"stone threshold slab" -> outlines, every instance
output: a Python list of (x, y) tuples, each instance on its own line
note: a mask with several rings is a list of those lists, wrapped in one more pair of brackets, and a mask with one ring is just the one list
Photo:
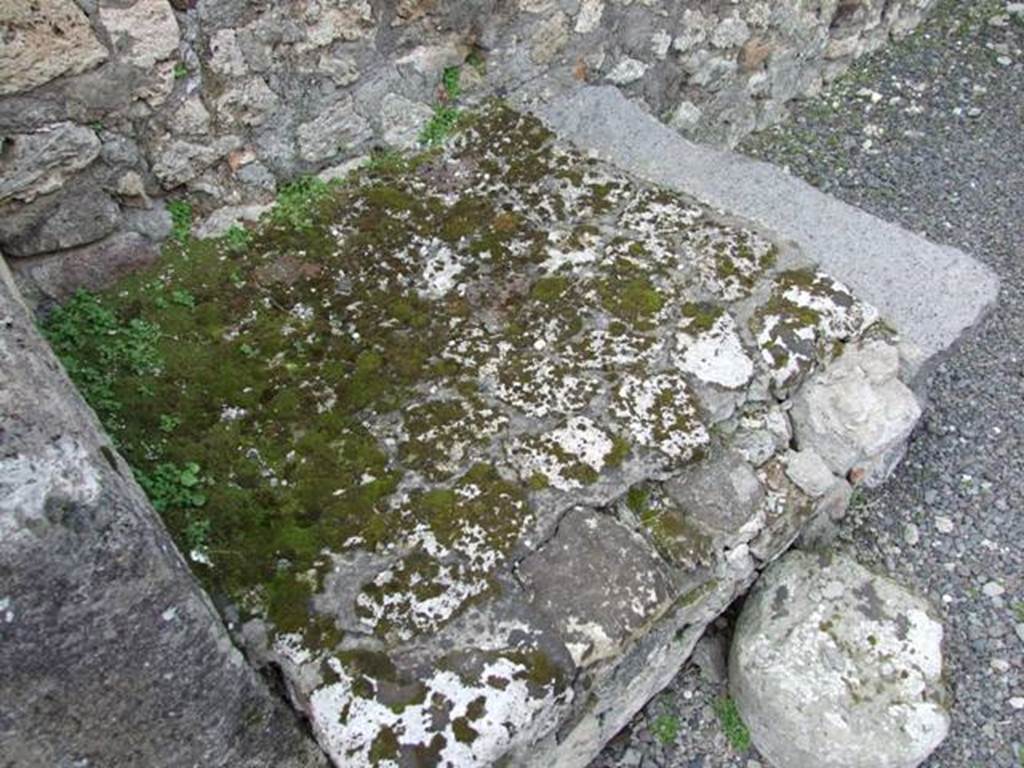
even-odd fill
[(996, 304), (1000, 281), (991, 269), (958, 249), (940, 245), (840, 201), (771, 164), (687, 140), (610, 86), (584, 86), (532, 108), (559, 136), (631, 173), (690, 195), (711, 206), (759, 224), (785, 238), (795, 241), (804, 253), (877, 309), (903, 336), (919, 348), (925, 364), (932, 364)]

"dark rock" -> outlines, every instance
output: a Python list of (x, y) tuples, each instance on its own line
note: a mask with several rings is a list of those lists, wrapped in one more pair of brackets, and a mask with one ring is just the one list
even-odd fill
[(72, 248), (97, 241), (114, 231), (121, 220), (119, 206), (103, 191), (90, 183), (70, 185), (59, 192), (39, 198), (25, 206), (10, 206), (0, 211), (0, 245), (8, 255), (23, 257)]
[(108, 286), (125, 274), (155, 261), (159, 255), (159, 247), (137, 233), (118, 233), (108, 238), (83, 247), (44, 256), (16, 260), (11, 265), (27, 298), (35, 304), (46, 300), (60, 302), (66, 300), (78, 289), (98, 290)]

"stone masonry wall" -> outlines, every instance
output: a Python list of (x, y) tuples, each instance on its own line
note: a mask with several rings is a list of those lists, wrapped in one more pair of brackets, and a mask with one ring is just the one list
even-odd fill
[(31, 303), (62, 298), (79, 286), (98, 286), (131, 267), (152, 260), (172, 228), (166, 202), (186, 198), (199, 215), (210, 215), (201, 231), (215, 234), (237, 219), (257, 217), (284, 183), (304, 173), (334, 172), (376, 148), (412, 146), (440, 97), (438, 84), (444, 68), (464, 64), (462, 82), (467, 100), (507, 92), (543, 77), (551, 89), (567, 88), (577, 81), (613, 83), (678, 130), (698, 140), (727, 144), (782, 117), (787, 102), (838, 75), (854, 57), (912, 28), (933, 0), (431, 0), (282, 0), (10, 0), (0, 14), (0, 244)]

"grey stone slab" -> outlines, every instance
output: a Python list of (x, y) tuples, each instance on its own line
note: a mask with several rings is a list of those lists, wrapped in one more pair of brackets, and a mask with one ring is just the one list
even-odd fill
[(916, 344), (929, 360), (948, 349), (996, 303), (1000, 281), (990, 269), (958, 249), (936, 244), (826, 195), (775, 166), (688, 141), (644, 111), (615, 88), (587, 86), (536, 107), (537, 114), (556, 132), (585, 150), (592, 150), (625, 170), (689, 194), (710, 205), (752, 220), (795, 242), (826, 271), (848, 284), (857, 295), (876, 306), (891, 325)]
[(147, 767), (178, 766), (303, 768), (324, 765), (323, 757), (300, 727), (296, 718), (245, 662), (137, 484), (39, 334), (0, 259), (0, 671), (0, 762), (7, 768), (91, 766)]

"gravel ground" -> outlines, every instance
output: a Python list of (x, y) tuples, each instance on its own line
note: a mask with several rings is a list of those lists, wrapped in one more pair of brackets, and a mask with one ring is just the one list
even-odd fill
[[(839, 534), (839, 544), (865, 563), (883, 569), (932, 598), (945, 618), (948, 673), (954, 697), (952, 734), (926, 763), (926, 768), (1024, 768), (1024, 43), (1024, 15), (1010, 15), (1005, 0), (941, 0), (927, 22), (912, 36), (864, 60), (817, 98), (798, 104), (789, 123), (749, 139), (740, 150), (783, 166), (835, 196), (938, 241), (960, 247), (995, 268), (1003, 281), (1000, 306), (932, 377), (929, 406), (902, 465), (884, 488), (859, 495)], [(591, 767), (756, 768), (764, 763), (754, 751), (730, 745), (713, 705), (727, 691), (722, 670), (713, 658), (725, 645), (729, 621), (719, 620), (720, 630), (703, 642), (701, 667), (692, 663), (606, 749)]]

